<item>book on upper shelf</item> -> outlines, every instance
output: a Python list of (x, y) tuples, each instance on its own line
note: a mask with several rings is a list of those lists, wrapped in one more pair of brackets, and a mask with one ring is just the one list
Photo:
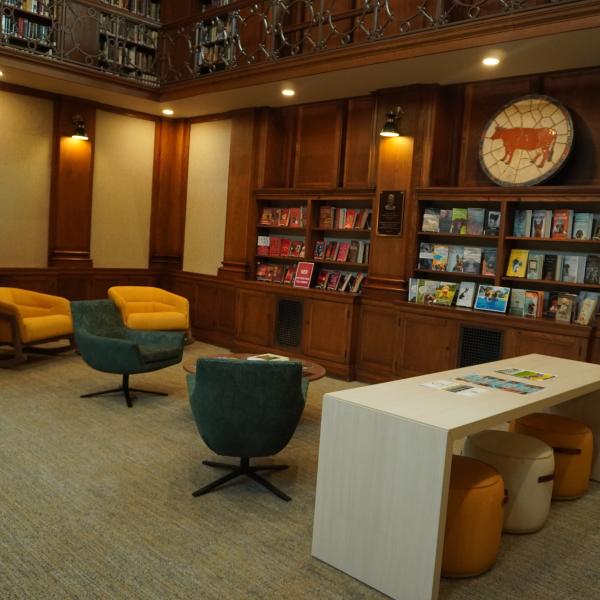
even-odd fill
[(325, 258), (325, 254), (326, 242), (323, 240), (316, 240), (313, 255), (315, 259), (323, 259)]
[(324, 259), (328, 261), (335, 261), (338, 253), (339, 242), (335, 241), (329, 241), (326, 245)]
[(585, 275), (585, 269), (586, 257), (581, 255), (567, 255), (563, 257), (561, 281), (571, 283), (582, 283)]
[(488, 276), (493, 276), (496, 274), (496, 270), (497, 248), (484, 248), (483, 251), (481, 274)]
[(332, 271), (327, 281), (326, 285), (326, 289), (332, 291), (336, 291), (338, 287), (339, 282), (341, 273), (340, 271)]
[(418, 261), (418, 268), (422, 270), (432, 270), (432, 265), (434, 253), (434, 248), (433, 244), (422, 242), (420, 246)]
[(500, 227), (501, 219), (501, 212), (496, 210), (486, 210), (486, 214), (484, 230), (484, 235), (489, 236), (498, 236)]
[(467, 281), (461, 281), (457, 294), (456, 299), (456, 307), (465, 307), (472, 308), (475, 296), (476, 283)]
[(510, 277), (525, 277), (527, 268), (527, 259), (529, 254), (529, 250), (513, 249), (512, 248), (507, 266), (506, 275)]
[(453, 245), (449, 247), (447, 271), (452, 272), (463, 272), (464, 268), (464, 246), (459, 246)]
[(480, 274), (481, 270), (482, 252), (482, 248), (478, 247), (464, 247), (464, 253), (463, 272), (466, 273), (476, 274)]
[(433, 257), (431, 267), (432, 270), (445, 271), (448, 263), (448, 254), (449, 250), (447, 245), (438, 244), (434, 244), (433, 249)]
[(278, 225), (282, 227), (288, 227), (290, 222), (290, 209), (288, 208), (282, 208), (280, 209)]
[(318, 273), (316, 278), (314, 287), (317, 289), (325, 289), (331, 272), (327, 270), (321, 269)]
[(530, 237), (532, 218), (532, 210), (526, 209), (528, 210), (516, 210), (515, 212), (513, 224), (513, 236), (518, 237)]
[(453, 208), (452, 211), (451, 233), (456, 234), (467, 234), (468, 208)]
[(483, 235), (485, 216), (485, 208), (480, 208), (470, 207), (467, 211), (467, 229), (466, 233), (470, 235), (480, 236)]
[(280, 256), (281, 252), (281, 242), (282, 242), (281, 238), (271, 236), (270, 238), (269, 255), (272, 256)]
[(553, 214), (552, 221), (551, 238), (558, 239), (566, 239), (570, 238), (573, 225), (573, 219), (574, 211), (569, 209), (554, 209)]
[(578, 240), (588, 240), (592, 238), (593, 226), (593, 221), (594, 215), (591, 213), (575, 213), (574, 219), (573, 221), (572, 238)]
[(422, 231), (427, 232), (440, 232), (440, 213), (439, 209), (433, 208), (425, 208), (423, 212), (422, 227), (421, 226)]
[(593, 222), (593, 226), (592, 239), (595, 240), (600, 240), (600, 213), (595, 213), (594, 215)]
[(292, 207), (289, 210), (290, 219), (289, 217), (289, 227), (304, 227), (304, 211), (305, 207)]
[(540, 209), (537, 210), (533, 210), (530, 237), (535, 238), (548, 238), (550, 237), (552, 222), (552, 210)]
[(439, 233), (450, 233), (452, 226), (452, 209), (441, 208), (439, 212)]
[(304, 243), (300, 240), (292, 240), (290, 249), (289, 256), (293, 257), (297, 257), (301, 258), (304, 257)]
[(560, 280), (560, 273), (558, 270), (558, 256), (555, 254), (544, 254), (544, 257), (542, 269), (542, 280)]
[(347, 262), (350, 248), (350, 242), (343, 241), (339, 243), (339, 247), (336, 256), (335, 260), (338, 262)]
[(257, 238), (257, 249), (256, 254), (259, 256), (268, 256), (270, 248), (270, 236), (262, 236), (258, 235)]
[(291, 243), (292, 243), (291, 239), (287, 238), (282, 238), (281, 240), (280, 251), (279, 255), (283, 257), (285, 257), (290, 255)]
[(261, 212), (260, 221), (259, 220), (260, 225), (273, 225), (272, 211), (271, 207), (263, 207)]
[(331, 206), (321, 206), (319, 209), (319, 227), (327, 229), (332, 229), (333, 227), (335, 215), (335, 207)]
[(600, 256), (596, 255), (588, 255), (585, 263), (584, 282), (585, 284), (589, 284), (600, 285)]
[(526, 278), (528, 279), (535, 280), (542, 279), (544, 259), (544, 255), (542, 254), (530, 252), (527, 259), (527, 263)]
[(359, 259), (359, 250), (360, 246), (359, 241), (355, 240), (351, 240), (347, 257), (347, 262), (356, 263), (360, 262)]

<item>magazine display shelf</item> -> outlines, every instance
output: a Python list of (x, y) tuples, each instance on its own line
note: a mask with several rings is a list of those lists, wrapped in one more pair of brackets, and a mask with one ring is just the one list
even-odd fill
[[(278, 189), (262, 189), (255, 192), (255, 206), (256, 240), (260, 236), (274, 236), (282, 238), (301, 239), (304, 244), (304, 257), (293, 256), (259, 255), (255, 246), (250, 279), (257, 279), (257, 264), (262, 263), (282, 264), (284, 268), (301, 261), (314, 263), (313, 287), (320, 270), (360, 273), (366, 278), (368, 267), (368, 260), (363, 262), (330, 260), (314, 257), (315, 243), (323, 240), (337, 239), (349, 242), (356, 240), (361, 244), (366, 244), (371, 240), (372, 227), (365, 228), (355, 227), (344, 228), (320, 226), (320, 209), (324, 206), (332, 206), (338, 208), (373, 211), (374, 189), (337, 189), (333, 190), (276, 188)], [(286, 209), (304, 208), (304, 223), (299, 227), (260, 223), (263, 208)], [(325, 295), (355, 295), (361, 292), (336, 291), (312, 288), (293, 288), (301, 292), (309, 292)], [(266, 281), (257, 281), (258, 285), (272, 286), (276, 285), (288, 289), (294, 286)]]
[[(564, 292), (577, 294), (581, 291), (600, 291), (600, 283), (571, 282), (555, 280), (507, 276), (507, 265), (512, 250), (521, 249), (540, 254), (556, 254), (600, 255), (600, 240), (559, 239), (550, 237), (521, 237), (512, 235), (516, 210), (545, 210), (571, 209), (578, 213), (600, 213), (600, 187), (574, 187), (542, 186), (528, 188), (503, 188), (497, 187), (475, 188), (418, 188), (416, 192), (418, 213), (415, 217), (417, 227), (413, 255), (408, 258), (413, 266), (412, 276), (416, 278), (455, 282), (466, 281), (520, 289)], [(434, 244), (473, 246), (496, 249), (496, 268), (494, 276), (459, 272), (419, 269), (419, 249), (422, 242)], [(464, 208), (477, 207), (500, 211), (501, 215), (498, 236), (491, 236), (422, 231), (423, 213), (425, 208)], [(529, 320), (542, 320), (550, 326), (561, 325), (550, 319), (528, 319)], [(435, 311), (442, 307), (435, 305), (425, 305), (425, 309)], [(500, 314), (493, 317), (507, 318), (510, 316)], [(453, 307), (449, 310), (462, 310)], [(521, 321), (524, 317), (515, 317)]]

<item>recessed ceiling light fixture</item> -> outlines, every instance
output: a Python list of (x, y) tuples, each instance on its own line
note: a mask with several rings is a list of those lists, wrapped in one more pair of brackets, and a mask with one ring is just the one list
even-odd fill
[(500, 63), (500, 59), (496, 57), (492, 56), (488, 56), (488, 57), (483, 58), (482, 63), (486, 66), (496, 66)]
[(170, 116), (174, 115), (174, 111), (172, 109), (166, 108), (162, 110), (162, 113), (165, 115)]
[(281, 94), (288, 97), (291, 97), (295, 95), (295, 91), (293, 89), (289, 88), (285, 88), (281, 90)]

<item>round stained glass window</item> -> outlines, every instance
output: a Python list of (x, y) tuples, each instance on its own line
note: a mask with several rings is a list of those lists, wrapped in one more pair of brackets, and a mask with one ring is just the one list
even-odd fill
[(573, 125), (571, 117), (565, 107), (556, 100), (545, 95), (528, 95), (514, 100), (504, 106), (490, 119), (485, 128), (480, 142), (479, 157), (483, 170), (490, 179), (501, 186), (528, 186), (538, 184), (552, 176), (565, 162), (571, 149), (573, 138)]

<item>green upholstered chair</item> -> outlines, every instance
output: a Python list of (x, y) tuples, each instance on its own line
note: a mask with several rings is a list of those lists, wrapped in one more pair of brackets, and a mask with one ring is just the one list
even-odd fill
[(271, 471), (287, 469), (287, 465), (250, 466), (250, 458), (271, 456), (281, 451), (288, 443), (294, 433), (304, 408), (308, 381), (302, 378), (302, 365), (298, 362), (279, 362), (275, 363), (213, 358), (198, 359), (196, 374), (188, 376), (190, 403), (199, 433), (209, 448), (221, 456), (240, 457), (240, 465), (234, 465), (204, 460), (203, 465), (230, 470), (228, 474), (193, 493), (194, 497), (202, 495), (241, 475), (246, 475), (286, 501), (292, 499), (258, 474), (257, 471)]
[(82, 395), (82, 398), (123, 392), (128, 407), (132, 406), (133, 397), (131, 392), (138, 392), (155, 395), (168, 396), (164, 393), (129, 387), (129, 375), (153, 371), (181, 362), (182, 357), (184, 333), (180, 332), (153, 332), (128, 329), (122, 324), (121, 315), (112, 300), (72, 301), (71, 306), (76, 343), (83, 359), (88, 365), (97, 370), (110, 373), (122, 374), (122, 383), (120, 387)]

